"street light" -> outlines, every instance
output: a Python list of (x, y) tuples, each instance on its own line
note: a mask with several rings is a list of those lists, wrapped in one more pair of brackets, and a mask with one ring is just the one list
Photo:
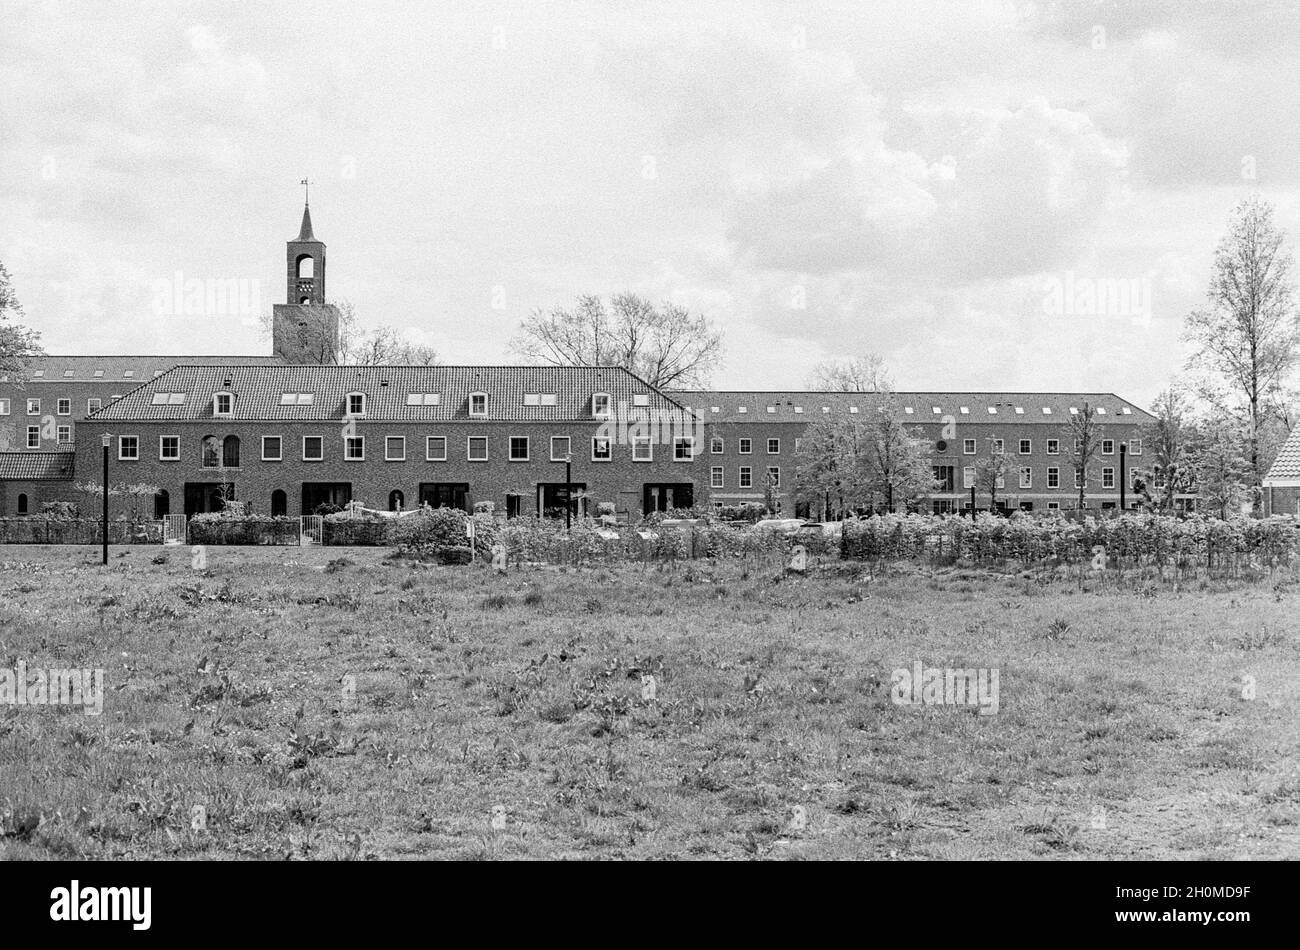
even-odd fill
[(571, 462), (571, 452), (566, 452), (564, 459), (566, 467), (566, 534), (571, 532), (572, 501)]
[(1119, 446), (1120, 450), (1120, 510), (1121, 514), (1124, 512), (1126, 504), (1126, 483), (1127, 479), (1126, 470), (1126, 458), (1127, 446), (1125, 441), (1121, 441)]
[(102, 541), (102, 563), (106, 566), (108, 562), (109, 505), (108, 475), (109, 461), (109, 452), (112, 436), (108, 433), (103, 433), (102, 441), (103, 474), (102, 478), (103, 504), (102, 510), (103, 516)]

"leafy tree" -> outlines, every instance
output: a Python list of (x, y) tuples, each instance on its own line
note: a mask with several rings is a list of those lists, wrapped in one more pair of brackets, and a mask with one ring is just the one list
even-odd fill
[[(823, 505), (828, 498), (833, 500), (839, 513), (869, 504), (870, 498), (862, 473), (862, 447), (866, 441), (864, 425), (851, 417), (826, 415), (808, 425), (800, 439), (796, 460), (796, 497), (810, 504)], [(829, 509), (824, 516), (830, 517)]]
[(1234, 427), (1224, 423), (1206, 425), (1192, 447), (1194, 473), (1198, 497), (1209, 509), (1217, 511), (1219, 518), (1227, 518), (1230, 512), (1234, 514), (1249, 494), (1253, 475), (1248, 456), (1249, 444)]
[(974, 465), (977, 491), (987, 492), (990, 497), (990, 512), (996, 508), (997, 490), (1005, 488), (1005, 476), (1009, 467), (1005, 451), (995, 451), (993, 440), (989, 439), (989, 453), (977, 459)]
[(1156, 421), (1142, 428), (1144, 455), (1150, 458), (1150, 468), (1138, 468), (1138, 473), (1143, 482), (1143, 493), (1152, 508), (1165, 512), (1173, 510), (1175, 494), (1190, 492), (1194, 483), (1191, 450), (1196, 433), (1185, 393), (1176, 385), (1172, 385), (1157, 396), (1152, 408)]
[(1071, 450), (1068, 456), (1071, 466), (1077, 477), (1078, 487), (1078, 508), (1084, 508), (1088, 466), (1098, 450), (1103, 436), (1104, 428), (1097, 420), (1096, 410), (1086, 399), (1076, 413), (1070, 417), (1067, 427), (1067, 436), (1071, 441)]
[(861, 465), (865, 488), (878, 498), (883, 497), (886, 510), (893, 513), (896, 498), (909, 501), (926, 492), (933, 491), (937, 484), (929, 455), (928, 443), (914, 435), (914, 428), (906, 426), (898, 417), (897, 406), (891, 397), (884, 402), (886, 410), (877, 421), (866, 424), (861, 452)]
[(22, 381), (25, 377), (29, 359), (42, 353), (39, 343), (39, 334), (14, 321), (24, 319), (24, 313), (13, 289), (10, 274), (0, 262), (0, 375), (8, 376), (12, 381)]
[(721, 333), (704, 317), (667, 302), (657, 307), (637, 294), (625, 293), (613, 296), (608, 305), (599, 296), (581, 296), (573, 308), (554, 307), (549, 312), (539, 309), (526, 318), (510, 346), (526, 359), (539, 364), (567, 366), (621, 366), (659, 389), (705, 387), (722, 354)]

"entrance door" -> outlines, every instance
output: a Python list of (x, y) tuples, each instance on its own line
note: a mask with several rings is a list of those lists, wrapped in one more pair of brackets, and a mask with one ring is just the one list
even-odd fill
[[(196, 514), (223, 511), (225, 495), (222, 484), (209, 482), (203, 483), (185, 483), (184, 513), (188, 518)], [(224, 487), (228, 490), (229, 496), (233, 501), (236, 497), (234, 483), (227, 483)]]
[(516, 494), (508, 494), (506, 497), (506, 513), (507, 519), (518, 518), (521, 512), (522, 495)]
[(323, 505), (342, 510), (351, 500), (351, 483), (329, 483), (303, 482), (301, 490), (301, 515), (311, 515), (317, 513), (316, 509)]
[(586, 484), (576, 483), (543, 483), (538, 485), (538, 511), (545, 517), (564, 517), (566, 505), (578, 518), (586, 514), (580, 507), (585, 508), (585, 500)]
[(666, 483), (652, 484), (648, 483), (643, 486), (643, 514), (674, 509), (685, 509), (693, 507), (693, 483)]
[(435, 509), (440, 507), (455, 508), (468, 511), (468, 495), (469, 487), (468, 483), (421, 483), (419, 487), (419, 500), (421, 504), (426, 504)]

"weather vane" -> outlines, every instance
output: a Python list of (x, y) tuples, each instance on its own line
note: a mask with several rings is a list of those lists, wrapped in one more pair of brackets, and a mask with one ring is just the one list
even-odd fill
[(310, 182), (308, 178), (303, 178), (300, 182), (304, 187), (305, 205), (309, 205), (309, 188)]

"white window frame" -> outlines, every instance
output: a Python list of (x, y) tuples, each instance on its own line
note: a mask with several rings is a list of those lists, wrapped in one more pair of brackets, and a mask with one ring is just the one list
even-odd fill
[[(447, 461), (447, 438), (444, 436), (426, 436), (426, 461), (435, 462), (443, 462)], [(434, 441), (441, 441), (442, 445), (441, 456), (436, 456), (432, 454), (432, 445)]]
[(1060, 489), (1060, 471), (1059, 467), (1047, 467), (1047, 480), (1046, 487), (1050, 489)]
[(748, 466), (741, 466), (738, 470), (738, 488), (753, 488), (752, 475), (752, 467)]
[(963, 489), (968, 490), (976, 486), (977, 478), (977, 470), (975, 466), (964, 466), (962, 470), (962, 485)]
[(1019, 470), (1019, 488), (1024, 489), (1032, 489), (1033, 485), (1033, 471), (1031, 467), (1027, 466), (1021, 466)]
[[(344, 436), (344, 452), (343, 454), (345, 462), (364, 462), (366, 458), (366, 436)], [(352, 455), (351, 452), (354, 442), (359, 443), (360, 455)]]
[(72, 414), (71, 405), (71, 399), (66, 397), (56, 399), (56, 415), (61, 416), (69, 416)]
[(969, 438), (964, 438), (962, 455), (977, 455), (977, 439)]
[(720, 489), (725, 488), (725, 467), (720, 465), (711, 466), (710, 481), (710, 487), (713, 489)]
[[(261, 438), (261, 460), (278, 462), (283, 460), (283, 437), (278, 435), (263, 435)], [(267, 443), (269, 439), (273, 439), (277, 441), (279, 448), (277, 456), (272, 457), (267, 454)]]
[(992, 445), (991, 454), (996, 455), (1005, 455), (1005, 443), (1003, 438), (992, 438), (991, 441)]
[[(780, 438), (769, 438), (766, 440), (767, 444), (767, 454), (771, 455), (774, 454), (780, 455)], [(775, 449), (772, 447), (775, 443)]]
[(27, 398), (27, 415), (32, 416), (40, 415), (40, 410), (41, 402), (39, 398)]
[(1103, 490), (1108, 489), (1113, 489), (1116, 487), (1115, 482), (1115, 469), (1112, 467), (1102, 467), (1102, 486)]
[(1032, 439), (1018, 439), (1018, 454), (1023, 455), (1032, 455)]
[[(350, 418), (363, 417), (367, 414), (367, 394), (359, 391), (351, 391), (345, 397), (345, 416)], [(359, 408), (355, 410), (353, 404), (359, 398)]]
[[(612, 415), (612, 396), (608, 393), (593, 393), (591, 399), (591, 410), (593, 418), (598, 419), (609, 419)], [(604, 403), (604, 411), (599, 410), (599, 402), (603, 399)]]
[(92, 397), (87, 399), (87, 415), (97, 412), (102, 406), (102, 399), (98, 397)]
[(711, 454), (724, 454), (725, 450), (725, 438), (718, 436), (712, 436), (710, 442), (710, 450)]
[[(214, 417), (227, 418), (233, 415), (233, 408), (235, 397), (233, 393), (226, 391), (220, 391), (213, 394), (212, 410)], [(224, 411), (220, 408), (223, 397), (229, 401), (228, 407)]]
[[(466, 437), (466, 461), (478, 463), (490, 461), (490, 444), (489, 437), (485, 435), (471, 435)], [(481, 458), (477, 458), (473, 457), (471, 449), (472, 443), (476, 440), (482, 440), (484, 453)]]
[[(41, 426), (27, 426), (26, 448), (31, 449), (37, 449), (41, 448)], [(35, 444), (33, 444), (33, 434), (35, 437)]]
[[(160, 435), (158, 447), (159, 459), (160, 462), (180, 462), (180, 437), (177, 433), (176, 435)], [(167, 438), (175, 440), (175, 454), (169, 455), (165, 453), (164, 442)]]
[(1060, 455), (1060, 443), (1059, 439), (1048, 439), (1046, 442), (1046, 454), (1051, 455)]
[(73, 444), (73, 427), (69, 424), (57, 425), (56, 432), (56, 443), (62, 445), (68, 445)]
[(1136, 438), (1128, 440), (1128, 455), (1142, 455), (1142, 438)]
[[(406, 437), (402, 435), (397, 436), (385, 436), (385, 461), (406, 461)], [(395, 456), (391, 454), (390, 449), (391, 443), (395, 440), (400, 443), (401, 456)]]
[[(633, 463), (646, 463), (653, 462), (654, 452), (653, 441), (650, 436), (632, 436), (631, 442), (632, 456)], [(648, 451), (647, 457), (641, 458), (638, 457), (638, 450), (641, 446), (645, 446)]]
[[(559, 462), (564, 461), (566, 456), (572, 457), (571, 436), (552, 436), (549, 443), (550, 459), (553, 462)], [(563, 453), (557, 453), (557, 442), (563, 442), (565, 446)]]
[[(676, 463), (686, 462), (687, 463), (694, 461), (696, 455), (695, 448), (695, 436), (680, 436), (674, 437), (673, 446), (673, 461)], [(684, 447), (688, 450), (687, 454), (684, 458), (679, 451)]]
[[(302, 436), (301, 454), (303, 462), (323, 462), (325, 441), (323, 436)], [(307, 443), (309, 439), (317, 439), (320, 447), (320, 455), (313, 457), (308, 456), (306, 452)]]
[[(1103, 439), (1101, 442), (1101, 455), (1111, 455), (1115, 454), (1115, 439)], [(1109, 450), (1105, 447), (1109, 444)]]
[(0, 416), (6, 416), (11, 414), (11, 400), (6, 398), (7, 399), (0, 399)]
[[(592, 437), (591, 444), (591, 461), (596, 462), (607, 463), (613, 461), (612, 446), (612, 442), (611, 438)], [(601, 456), (596, 455), (596, 444), (599, 442), (605, 442), (605, 454)]]
[[(752, 438), (738, 438), (738, 454), (752, 454)], [(748, 444), (748, 448), (746, 448), (746, 444)]]
[(767, 466), (766, 475), (770, 483), (773, 488), (780, 488), (781, 484), (781, 470), (779, 466)]
[[(118, 461), (139, 461), (139, 437), (136, 435), (120, 435), (118, 438)], [(129, 456), (124, 454), (127, 439), (132, 440), (134, 447), (134, 455)]]
[[(474, 391), (469, 394), (468, 398), (469, 416), (472, 418), (488, 418), (488, 393), (481, 391)], [(482, 404), (482, 410), (476, 411), (474, 407), (476, 398), (481, 398)]]
[[(526, 436), (517, 436), (511, 435), (507, 437), (507, 460), (511, 462), (528, 462), (530, 459), (530, 438)], [(524, 455), (522, 458), (514, 456), (514, 445), (515, 441), (520, 439), (523, 441)]]

